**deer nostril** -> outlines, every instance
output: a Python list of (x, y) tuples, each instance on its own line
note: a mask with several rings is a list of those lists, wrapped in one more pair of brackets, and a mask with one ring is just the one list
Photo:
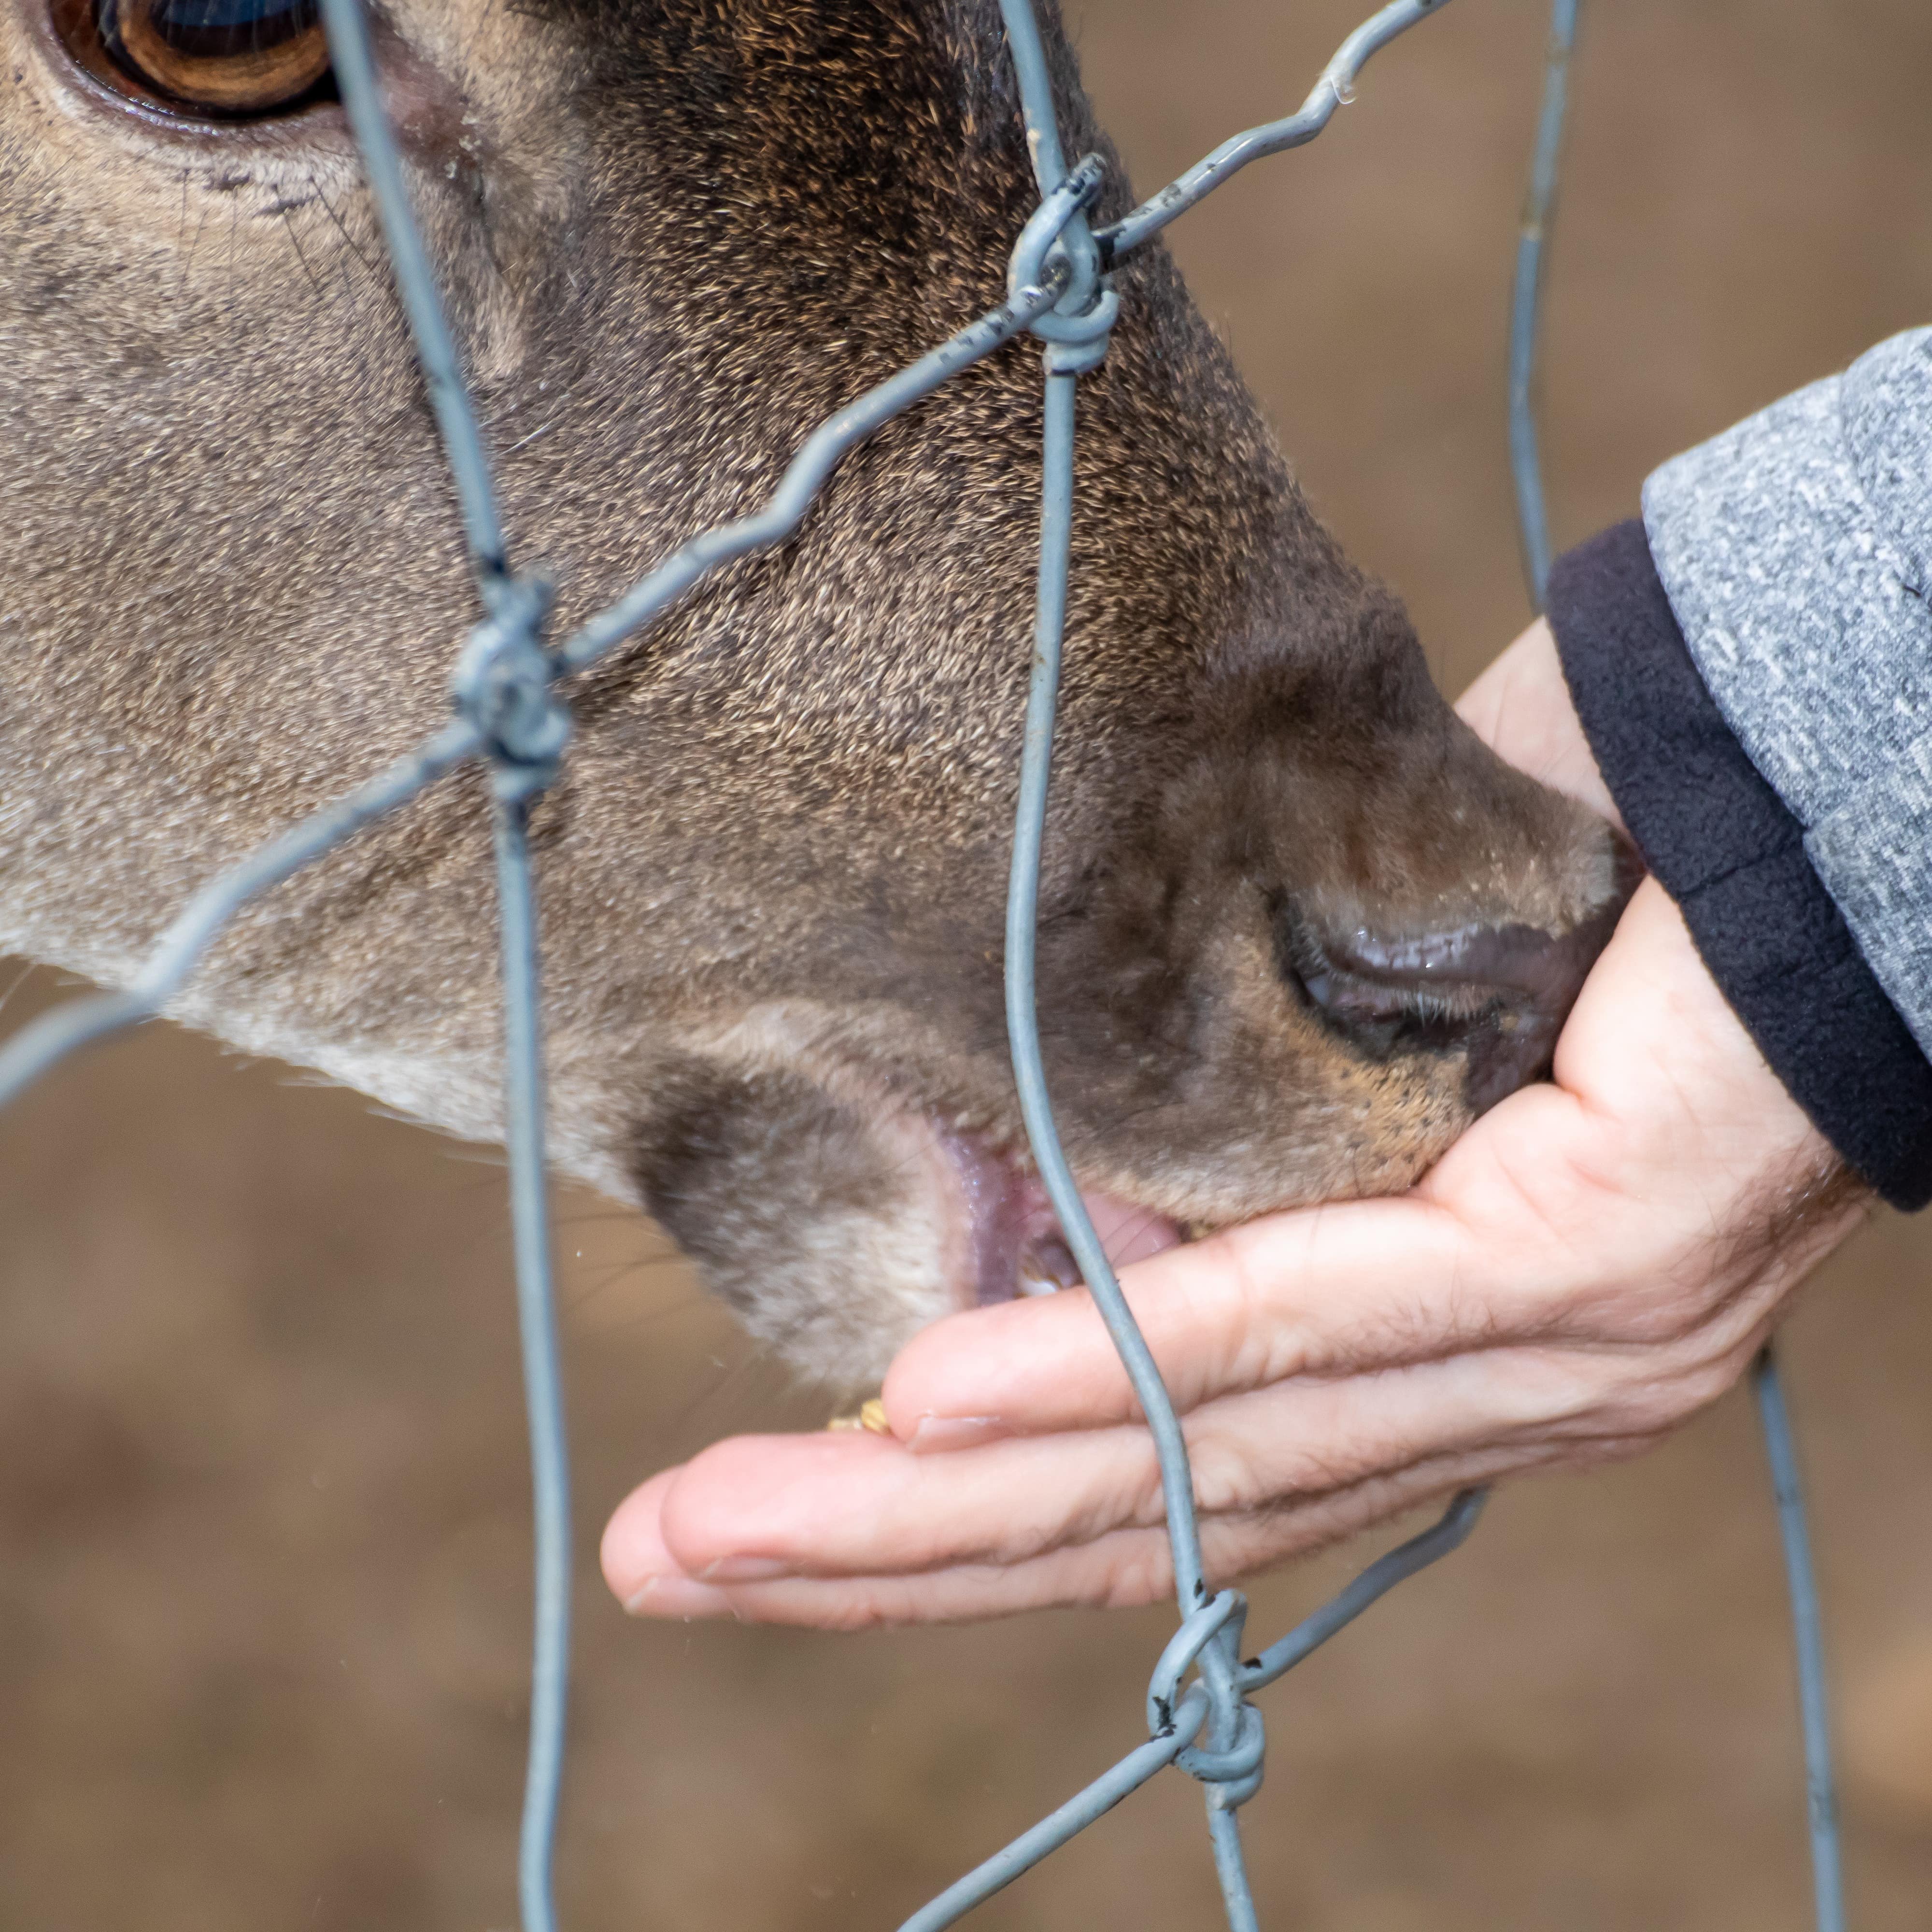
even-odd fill
[(1567, 932), (1558, 935), (1526, 926), (1484, 928), (1471, 934), (1460, 964), (1474, 981), (1497, 988), (1492, 1013), (1469, 1032), (1465, 1094), (1472, 1112), (1480, 1114), (1522, 1086), (1549, 1072), (1557, 1039), (1592, 966), (1608, 940), (1622, 904), (1622, 900)]
[(1598, 912), (1569, 930), (1557, 934), (1526, 924), (1478, 925), (1394, 938), (1360, 928), (1344, 936), (1322, 933), (1288, 901), (1276, 906), (1277, 956), (1284, 977), (1315, 1015), (1358, 1051), (1379, 1060), (1406, 1053), (1463, 1053), (1466, 1100), (1476, 1114), (1549, 1071), (1558, 1035), (1595, 960), (1606, 943), (1639, 874), (1620, 855), (1616, 891)]

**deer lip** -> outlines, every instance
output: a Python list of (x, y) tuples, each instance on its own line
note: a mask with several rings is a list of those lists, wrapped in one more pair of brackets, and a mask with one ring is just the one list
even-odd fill
[[(964, 1216), (962, 1300), (984, 1306), (1077, 1283), (1079, 1277), (1059, 1221), (1037, 1177), (1015, 1160), (968, 1135), (942, 1130), (940, 1137), (955, 1172)], [(1174, 1221), (1118, 1196), (1082, 1190), (1082, 1199), (1110, 1262), (1118, 1268), (1180, 1244), (1182, 1233)]]

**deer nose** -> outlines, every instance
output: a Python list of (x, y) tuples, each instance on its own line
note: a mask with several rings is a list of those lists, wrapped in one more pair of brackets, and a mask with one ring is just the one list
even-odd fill
[(1612, 898), (1576, 926), (1558, 932), (1522, 923), (1478, 923), (1396, 938), (1361, 928), (1329, 934), (1291, 912), (1280, 953), (1285, 976), (1312, 1012), (1366, 1056), (1380, 1061), (1412, 1052), (1465, 1054), (1465, 1098), (1472, 1113), (1480, 1114), (1512, 1092), (1549, 1072), (1559, 1032), (1641, 874), (1641, 866), (1622, 850)]

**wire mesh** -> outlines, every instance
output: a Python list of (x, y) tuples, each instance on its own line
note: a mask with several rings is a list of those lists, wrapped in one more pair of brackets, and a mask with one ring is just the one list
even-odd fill
[[(1040, 1058), (1034, 984), (1035, 926), (1068, 589), (1078, 376), (1100, 363), (1120, 303), (1107, 270), (1250, 162), (1312, 140), (1347, 102), (1369, 58), (1449, 0), (1393, 0), (1346, 38), (1295, 115), (1235, 136), (1115, 224), (1092, 231), (1085, 217), (1105, 178), (1097, 155), (1065, 165), (1044, 45), (1030, 0), (1000, 0), (1041, 199), (1012, 248), (1006, 301), (825, 422), (804, 443), (761, 509), (694, 537), (558, 646), (544, 641), (548, 586), (512, 570), (482, 440), (379, 92), (362, 0), (320, 0), (338, 84), (362, 160), (457, 496), (482, 613), (453, 672), (455, 719), (386, 770), (212, 880), (171, 925), (129, 987), (48, 1012), (0, 1048), (0, 1105), (82, 1046), (162, 1011), (226, 922), (246, 904), (472, 760), (491, 773), (504, 1000), (506, 1103), (518, 1294), (532, 1457), (535, 1534), (532, 1695), (518, 1881), (524, 1932), (555, 1932), (552, 1855), (563, 1761), (570, 1606), (569, 1490), (547, 1199), (538, 907), (527, 814), (566, 754), (571, 720), (556, 686), (661, 616), (710, 571), (789, 537), (847, 452), (921, 397), (1024, 332), (1045, 346), (1040, 536), (1032, 657), (1006, 927), (1006, 1010), (1016, 1082), (1034, 1157), (1067, 1241), (1125, 1365), (1158, 1451), (1180, 1624), (1153, 1670), (1146, 1700), (1150, 1739), (905, 1922), (901, 1932), (939, 1932), (1019, 1876), (1171, 1764), (1203, 1784), (1215, 1864), (1231, 1932), (1252, 1932), (1258, 1918), (1242, 1856), (1238, 1810), (1261, 1786), (1266, 1743), (1262, 1714), (1249, 1701), (1404, 1580), (1460, 1546), (1482, 1511), (1484, 1492), (1462, 1492), (1436, 1524), (1372, 1564), (1328, 1604), (1257, 1657), (1241, 1660), (1246, 1600), (1237, 1591), (1208, 1592), (1186, 1448), (1179, 1422), (1061, 1151)], [(1544, 603), (1550, 550), (1532, 396), (1548, 226), (1553, 212), (1579, 0), (1553, 0), (1544, 98), (1517, 259), (1509, 348), (1509, 436), (1526, 572), (1534, 608)], [(1791, 1437), (1774, 1361), (1767, 1348), (1753, 1375), (1771, 1460), (1796, 1624), (1819, 1928), (1844, 1926), (1817, 1600)]]

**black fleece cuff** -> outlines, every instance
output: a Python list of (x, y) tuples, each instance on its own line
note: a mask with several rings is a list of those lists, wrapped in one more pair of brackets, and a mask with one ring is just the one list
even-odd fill
[(1655, 569), (1640, 521), (1616, 525), (1558, 560), (1550, 576), (1548, 613), (1571, 696), (1606, 784), (1649, 868), (1678, 904), (1703, 961), (1775, 1073), (1846, 1161), (1895, 1207), (1916, 1210), (1932, 1198), (1932, 1067), (1875, 977), (1804, 853), (1802, 829), (1734, 737), (1696, 670)]

